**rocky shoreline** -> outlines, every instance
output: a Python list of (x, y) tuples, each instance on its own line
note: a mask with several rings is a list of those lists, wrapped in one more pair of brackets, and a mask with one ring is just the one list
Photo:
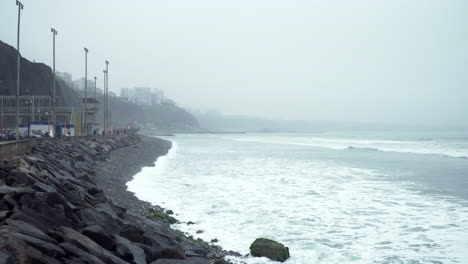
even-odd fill
[(153, 166), (156, 158), (167, 153), (170, 148), (170, 142), (160, 139), (132, 135), (119, 137), (103, 137), (83, 139), (69, 139), (43, 143), (34, 147), (31, 153), (0, 161), (0, 244), (0, 263), (121, 263), (182, 264), (186, 263), (213, 264), (228, 263), (222, 258), (228, 253), (218, 247), (199, 240), (194, 240), (180, 232), (171, 229), (168, 224), (176, 220), (161, 209), (139, 200), (131, 193), (127, 191), (125, 183), (144, 166)]

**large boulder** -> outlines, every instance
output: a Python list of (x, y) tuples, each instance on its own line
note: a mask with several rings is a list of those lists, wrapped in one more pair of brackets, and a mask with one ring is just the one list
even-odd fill
[(159, 259), (155, 261), (150, 263), (151, 264), (210, 264), (211, 262), (210, 260), (203, 258), (190, 258), (188, 259), (183, 260), (175, 259)]
[(263, 238), (258, 238), (251, 244), (250, 249), (250, 255), (257, 257), (266, 257), (272, 260), (277, 261), (284, 262), (290, 257), (289, 253), (289, 249), (282, 244), (272, 240)]

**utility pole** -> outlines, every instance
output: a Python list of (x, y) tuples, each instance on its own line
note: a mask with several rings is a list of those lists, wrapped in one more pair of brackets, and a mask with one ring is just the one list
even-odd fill
[(16, 4), (18, 7), (18, 16), (17, 37), (17, 82), (16, 103), (16, 140), (19, 140), (19, 122), (20, 124), (19, 115), (19, 106), (20, 100), (19, 102), (20, 90), (20, 61), (21, 57), (20, 52), (20, 18), (21, 10), (23, 9), (23, 5), (20, 1), (16, 0)]
[(95, 99), (97, 99), (97, 78), (98, 77), (94, 76), (95, 84)]
[(105, 69), (103, 71), (104, 75), (103, 82), (104, 80), (103, 93), (103, 103), (102, 105), (103, 109), (102, 107), (103, 113), (103, 131), (105, 135), (106, 129), (106, 124), (105, 115), (106, 117), (105, 110), (105, 95), (106, 79), (106, 73), (107, 73)]
[[(85, 52), (85, 99), (84, 116), (84, 135), (87, 135), (87, 58), (88, 50), (85, 46), (84, 50)], [(82, 134), (83, 136), (83, 133)]]
[(96, 107), (94, 112), (93, 115), (93, 134), (94, 134), (96, 127), (96, 118), (97, 110), (96, 112), (97, 106), (97, 78), (98, 77), (94, 76), (95, 91), (94, 96), (95, 94), (94, 98), (96, 102), (95, 103)]
[(106, 101), (105, 108), (105, 117), (106, 123), (105, 121), (106, 128), (107, 130), (109, 125), (108, 112), (108, 106), (109, 102), (108, 97), (108, 74), (109, 76), (108, 69), (109, 61), (106, 60), (105, 62), (106, 64), (106, 80), (105, 97), (105, 103)]
[(105, 93), (104, 93), (106, 89), (106, 70), (102, 70), (102, 71), (104, 74), (104, 79), (103, 77), (104, 83), (104, 85), (102, 89), (102, 128), (105, 135), (106, 132), (106, 109), (105, 111), (106, 106), (105, 97)]
[(53, 137), (55, 137), (56, 123), (56, 79), (55, 60), (55, 36), (57, 35), (57, 31), (53, 28), (51, 28), (51, 31), (53, 35), (53, 102), (52, 100), (53, 105), (52, 110), (53, 130)]

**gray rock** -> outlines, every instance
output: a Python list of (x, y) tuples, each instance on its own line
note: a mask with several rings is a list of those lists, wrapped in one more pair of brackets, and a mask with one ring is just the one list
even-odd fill
[(88, 226), (81, 230), (81, 233), (86, 236), (90, 238), (95, 242), (104, 248), (108, 250), (112, 250), (115, 246), (115, 242), (111, 236), (110, 234), (106, 233), (104, 229), (100, 226), (95, 224), (94, 225)]
[(34, 193), (34, 190), (30, 188), (20, 187), (12, 187), (5, 185), (0, 185), (0, 194), (4, 195), (7, 194), (20, 194), (25, 193), (30, 194)]
[(125, 264), (127, 262), (117, 257), (110, 252), (99, 245), (89, 238), (68, 227), (60, 227), (59, 229), (63, 234), (65, 242), (69, 242), (74, 245), (78, 247), (92, 255), (97, 257), (107, 263)]
[(26, 263), (49, 264), (60, 264), (61, 262), (54, 258), (46, 255), (39, 250), (29, 245), (25, 242), (21, 240), (12, 237), (8, 235), (2, 234), (0, 237), (0, 251), (4, 254), (8, 255), (8, 257), (2, 257), (7, 259), (12, 263)]
[(207, 259), (203, 258), (191, 258), (184, 260), (166, 259), (159, 259), (155, 261), (150, 263), (151, 264), (211, 264), (211, 261)]
[(156, 258), (158, 259), (162, 258), (173, 259), (186, 259), (186, 256), (182, 250), (182, 249), (174, 247), (175, 248), (164, 248), (156, 252)]
[(50, 243), (57, 243), (57, 241), (49, 236), (44, 232), (35, 226), (29, 223), (19, 220), (7, 219), (6, 222), (8, 226), (17, 232), (31, 236)]
[(97, 257), (92, 255), (78, 247), (68, 242), (64, 242), (66, 243), (61, 243), (60, 246), (65, 249), (72, 258), (66, 261), (65, 262), (65, 263), (74, 264), (107, 264)]
[(115, 236), (116, 247), (115, 248), (116, 255), (126, 261), (137, 264), (146, 264), (146, 257), (144, 252), (141, 248), (134, 244), (130, 241), (120, 236)]
[(20, 240), (25, 242), (29, 245), (35, 248), (46, 255), (51, 257), (58, 258), (59, 258), (65, 255), (65, 253), (63, 249), (49, 242), (30, 236), (16, 232), (9, 228), (0, 228), (0, 234), (2, 234), (11, 238), (14, 238), (16, 242), (17, 241)]

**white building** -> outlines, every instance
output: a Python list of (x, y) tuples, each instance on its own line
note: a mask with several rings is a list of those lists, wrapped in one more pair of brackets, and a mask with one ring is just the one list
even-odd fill
[[(83, 78), (76, 80), (72, 81), (72, 88), (78, 91), (84, 91), (85, 89), (85, 78)], [(92, 91), (94, 95), (94, 86), (95, 88), (94, 80), (88, 79), (87, 82), (87, 86), (88, 92)]]
[(151, 88), (145, 87), (135, 87), (134, 90), (133, 99), (134, 97), (134, 103), (136, 103), (138, 105), (151, 105)]
[(157, 105), (162, 103), (165, 99), (162, 91), (156, 88), (154, 89), (147, 87), (136, 87), (132, 88), (122, 88), (120, 96), (121, 99), (127, 101), (132, 102), (138, 105)]
[(152, 93), (151, 96), (151, 104), (154, 105), (160, 105), (164, 100), (164, 96), (163, 92), (160, 89), (156, 88), (154, 88)]

